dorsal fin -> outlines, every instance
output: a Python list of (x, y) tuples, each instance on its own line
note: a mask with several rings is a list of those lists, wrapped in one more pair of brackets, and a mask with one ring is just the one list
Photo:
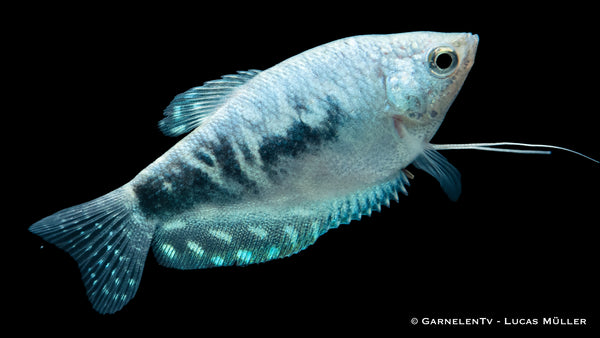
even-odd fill
[(199, 126), (205, 118), (220, 107), (231, 95), (237, 88), (245, 83), (262, 71), (259, 70), (250, 70), (246, 71), (239, 71), (235, 74), (222, 76), (221, 79), (205, 82), (203, 86), (195, 87), (177, 95), (164, 111), (165, 118), (159, 121), (159, 128), (166, 136), (178, 136), (188, 132)]

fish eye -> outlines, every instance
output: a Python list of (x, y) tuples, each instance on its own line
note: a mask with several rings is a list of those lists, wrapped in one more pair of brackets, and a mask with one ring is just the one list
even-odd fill
[(438, 77), (443, 78), (450, 76), (454, 71), (458, 65), (459, 61), (458, 56), (452, 47), (444, 46), (434, 48), (434, 49), (430, 51), (428, 58), (428, 62), (430, 70), (434, 75)]

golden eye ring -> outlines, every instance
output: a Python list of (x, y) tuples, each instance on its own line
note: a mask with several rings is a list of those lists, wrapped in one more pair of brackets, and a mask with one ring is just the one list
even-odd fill
[(458, 56), (456, 52), (452, 47), (446, 46), (441, 46), (433, 49), (429, 52), (428, 57), (428, 62), (429, 68), (432, 74), (440, 78), (445, 78), (453, 74), (457, 67), (459, 63)]

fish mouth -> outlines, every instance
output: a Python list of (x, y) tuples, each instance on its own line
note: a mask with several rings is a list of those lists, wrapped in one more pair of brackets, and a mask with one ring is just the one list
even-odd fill
[[(469, 33), (464, 33), (456, 40), (455, 41), (456, 45), (459, 46), (467, 46), (467, 49), (471, 50), (477, 48), (479, 41), (479, 37), (477, 34)], [(458, 41), (457, 40), (460, 40), (460, 42)]]
[(438, 125), (431, 128), (424, 138), (425, 142), (429, 142), (434, 136), (455, 99), (459, 93), (474, 63), (476, 51), (479, 43), (479, 38), (477, 34), (467, 33), (459, 33), (454, 40), (450, 41), (450, 45), (454, 47), (459, 59), (459, 65), (451, 79), (450, 84), (442, 91), (437, 99), (429, 106), (428, 110), (437, 112), (438, 117), (436, 118)]
[(469, 33), (465, 33), (463, 38), (464, 42), (460, 45), (463, 45), (463, 64), (469, 71), (472, 66), (474, 62), (476, 51), (478, 47), (479, 40), (479, 36), (476, 34)]
[(466, 33), (467, 35), (467, 39), (469, 42), (473, 47), (475, 49), (477, 48), (479, 40), (478, 34)]

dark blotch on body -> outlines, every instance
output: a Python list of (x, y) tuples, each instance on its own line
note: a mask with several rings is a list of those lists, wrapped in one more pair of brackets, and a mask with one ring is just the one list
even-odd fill
[[(324, 101), (323, 109), (325, 110), (326, 117), (320, 125), (316, 127), (309, 126), (300, 119), (294, 122), (284, 135), (278, 136), (271, 136), (264, 139), (259, 151), (264, 167), (263, 169), (273, 178), (278, 173), (273, 168), (282, 156), (296, 157), (312, 149), (316, 149), (325, 142), (333, 140), (337, 138), (337, 131), (344, 118), (343, 112), (337, 100), (333, 97), (328, 95)], [(292, 105), (300, 113), (313, 113), (307, 105), (297, 98), (294, 98)]]
[[(256, 183), (250, 179), (242, 169), (239, 162), (236, 158), (233, 148), (228, 138), (224, 135), (218, 135), (218, 143), (213, 145), (213, 153), (217, 163), (221, 169), (225, 177), (230, 179), (240, 184), (254, 193), (258, 193)], [(242, 148), (242, 153), (245, 157), (252, 156), (248, 148), (244, 145)]]
[(214, 163), (210, 156), (205, 153), (206, 152), (200, 151), (200, 152), (193, 153), (197, 159), (203, 162), (212, 167), (213, 165), (214, 167)]
[[(133, 187), (139, 202), (140, 208), (149, 216), (168, 218), (201, 203), (226, 204), (239, 199), (245, 194), (259, 192), (257, 184), (245, 173), (235, 155), (231, 139), (225, 135), (217, 135), (217, 140), (208, 143), (193, 154), (197, 159), (212, 167), (216, 166), (222, 170), (222, 176), (229, 184), (222, 185), (214, 182), (208, 174), (201, 169), (181, 160), (170, 163), (162, 169), (161, 175), (151, 177), (146, 182), (142, 182)], [(284, 135), (265, 137), (259, 151), (263, 165), (263, 169), (271, 179), (277, 180), (277, 176), (285, 175), (285, 170), (276, 167), (280, 157), (296, 157), (307, 152), (316, 151), (323, 143), (337, 139), (337, 130), (344, 120), (344, 114), (337, 100), (331, 96), (327, 96), (318, 108), (324, 110), (326, 117), (317, 127), (310, 127), (300, 119), (294, 122)], [(238, 146), (247, 165), (255, 164), (256, 160), (247, 146), (239, 142)], [(304, 114), (317, 113), (299, 100), (295, 106)]]
[(177, 162), (170, 164), (171, 168), (164, 169), (172, 173), (169, 177), (161, 176), (152, 177), (147, 181), (134, 186), (134, 191), (138, 199), (140, 207), (147, 215), (152, 216), (169, 217), (193, 206), (199, 203), (217, 203), (226, 201), (236, 198), (235, 194), (216, 183), (211, 180), (210, 176), (199, 168), (194, 167), (184, 162)]

